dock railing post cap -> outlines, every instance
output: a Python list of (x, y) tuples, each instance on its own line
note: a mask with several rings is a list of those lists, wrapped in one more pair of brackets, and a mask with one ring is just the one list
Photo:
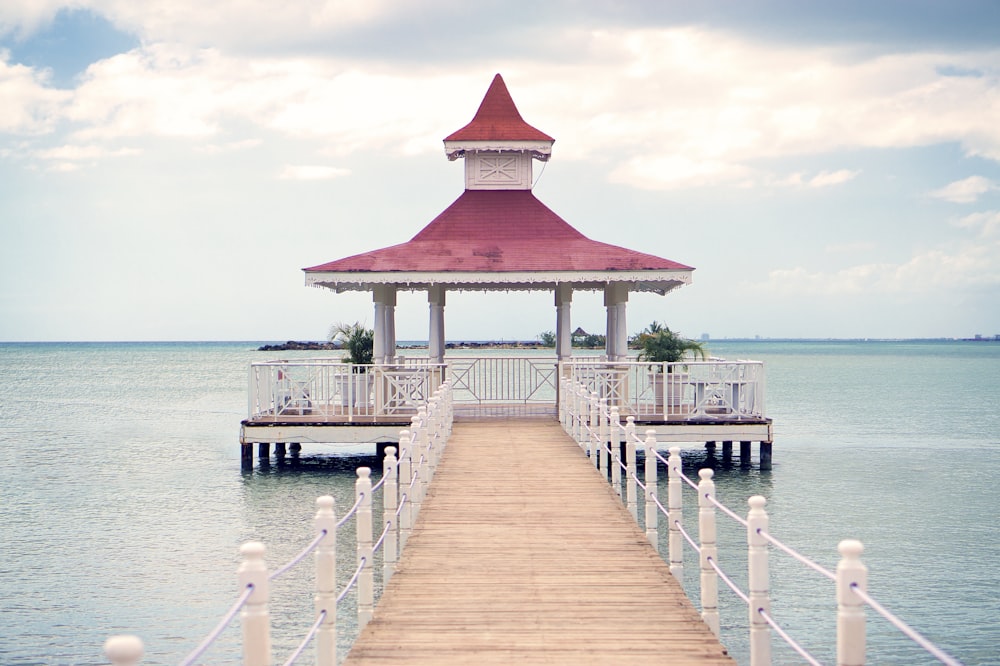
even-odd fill
[(143, 642), (139, 637), (132, 635), (115, 635), (109, 637), (105, 642), (103, 648), (105, 656), (116, 666), (126, 666), (138, 663), (144, 653), (144, 647)]
[(713, 469), (707, 468), (701, 468), (698, 473), (700, 479), (706, 481), (712, 480), (714, 473)]
[(316, 503), (320, 510), (332, 510), (334, 506), (335, 502), (334, 498), (329, 495), (325, 495), (317, 498)]
[(366, 467), (357, 467), (357, 476), (360, 478), (369, 478), (371, 473), (370, 468)]
[(747, 501), (752, 510), (762, 510), (766, 504), (767, 501), (765, 497), (759, 495), (755, 495), (750, 497)]
[(838, 547), (838, 552), (844, 557), (850, 559), (858, 559), (863, 552), (864, 548), (863, 544), (859, 540), (851, 539), (846, 539), (839, 542)]
[(240, 548), (240, 553), (247, 559), (262, 559), (266, 551), (266, 547), (262, 542), (252, 541), (243, 544)]

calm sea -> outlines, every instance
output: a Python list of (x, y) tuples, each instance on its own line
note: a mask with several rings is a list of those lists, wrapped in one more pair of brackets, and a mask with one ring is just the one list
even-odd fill
[[(248, 363), (278, 356), (254, 351), (258, 343), (0, 344), (0, 664), (100, 664), (102, 643), (110, 633), (136, 633), (146, 641), (146, 664), (176, 664), (200, 642), (235, 600), (239, 544), (252, 539), (265, 542), (271, 566), (286, 562), (311, 540), (316, 496), (333, 493), (341, 511), (351, 506), (355, 467), (377, 463), (363, 446), (344, 454), (332, 445), (305, 446), (299, 457), (242, 472), (238, 442), (239, 420), (245, 416)], [(712, 355), (766, 361), (768, 413), (775, 421), (774, 470), (717, 470), (719, 499), (744, 514), (750, 494), (767, 496), (773, 534), (828, 568), (835, 568), (841, 538), (863, 540), (871, 594), (934, 642), (966, 664), (1000, 664), (1000, 395), (1000, 344), (947, 342), (762, 342), (710, 342)], [(835, 603), (832, 583), (772, 550), (772, 615), (824, 663), (834, 662)], [(312, 611), (311, 558), (276, 583), (272, 601), (276, 659), (283, 661), (305, 632)], [(869, 611), (869, 662), (875, 664), (937, 663)], [(724, 641), (740, 662), (746, 664), (746, 607), (724, 590), (720, 592)], [(720, 561), (740, 581), (745, 560), (742, 528), (720, 519)], [(238, 663), (238, 622), (205, 657), (205, 663)], [(706, 454), (693, 445), (685, 451), (685, 470), (693, 476)], [(340, 613), (344, 650), (353, 638), (352, 608)], [(802, 663), (774, 637), (775, 664)], [(340, 543), (341, 569), (353, 571), (353, 543)], [(697, 560), (687, 551), (686, 585), (696, 590)], [(687, 523), (696, 518), (688, 496)], [(280, 353), (281, 358), (309, 357), (302, 353)]]

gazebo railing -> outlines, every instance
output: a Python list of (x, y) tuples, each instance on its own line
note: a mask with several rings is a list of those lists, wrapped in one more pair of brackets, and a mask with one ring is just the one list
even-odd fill
[(413, 414), (419, 406), (424, 405), (443, 380), (444, 366), (429, 363), (424, 359), (407, 359), (402, 363), (369, 365), (349, 364), (335, 358), (254, 363), (250, 366), (248, 415), (251, 420), (276, 422), (289, 421), (331, 422), (360, 417), (398, 416)]
[(564, 363), (563, 375), (616, 406), (625, 414), (672, 421), (755, 420), (765, 418), (765, 376), (763, 363), (758, 361), (730, 361), (719, 359), (673, 363), (655, 363), (635, 361), (611, 362), (579, 357)]

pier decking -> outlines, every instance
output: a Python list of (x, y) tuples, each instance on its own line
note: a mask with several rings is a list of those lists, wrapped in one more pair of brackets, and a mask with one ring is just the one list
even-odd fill
[(615, 494), (560, 425), (547, 418), (457, 421), (407, 546), (369, 624), (362, 631), (344, 663), (350, 666), (381, 664), (614, 664), (735, 664), (716, 639)]

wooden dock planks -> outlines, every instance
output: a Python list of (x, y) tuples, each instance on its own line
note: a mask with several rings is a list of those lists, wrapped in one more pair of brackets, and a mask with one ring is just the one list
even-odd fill
[(610, 488), (577, 445), (552, 420), (524, 419), (457, 423), (401, 560), (376, 609), (373, 621), (365, 627), (343, 663), (352, 666), (383, 664), (735, 664), (705, 625), (663, 562)]

